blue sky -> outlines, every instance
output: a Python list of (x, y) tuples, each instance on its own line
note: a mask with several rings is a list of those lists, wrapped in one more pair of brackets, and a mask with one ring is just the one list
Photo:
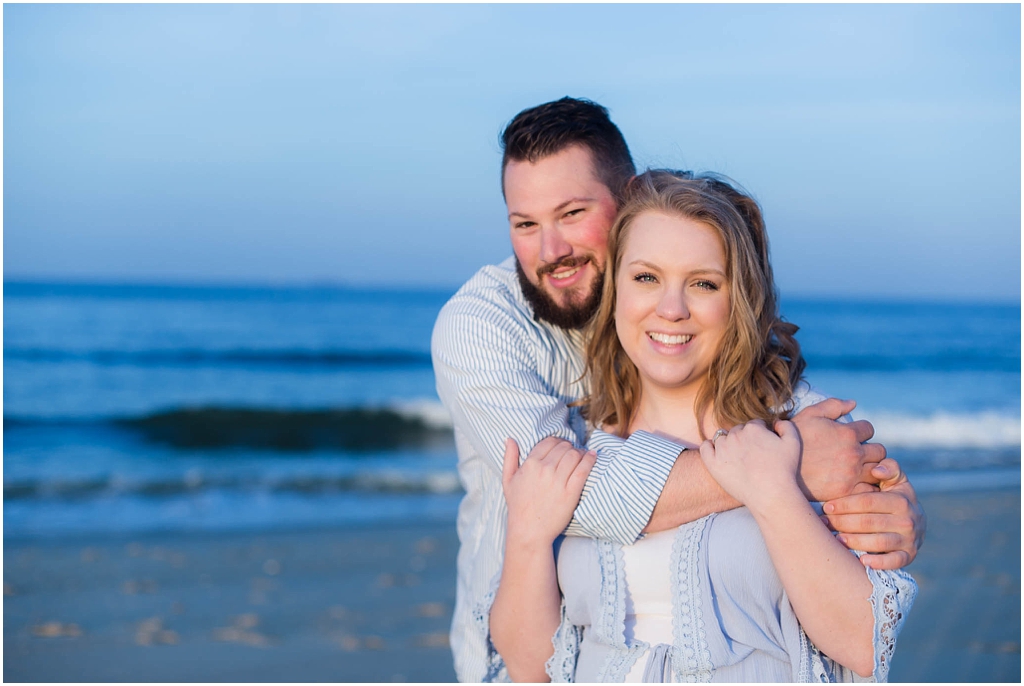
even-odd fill
[(1019, 5), (554, 5), (4, 5), (4, 278), (147, 282), (334, 283), (381, 286), (458, 285), (480, 266), (511, 254), (498, 177), (500, 128), (520, 109), (567, 95), (592, 98), (610, 108), (639, 164), (725, 172), (764, 204), (778, 280), (784, 294), (875, 297), (1019, 299), (1021, 242), (1020, 11)]

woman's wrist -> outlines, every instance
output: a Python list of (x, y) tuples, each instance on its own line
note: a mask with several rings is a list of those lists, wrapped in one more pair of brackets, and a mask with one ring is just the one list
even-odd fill
[(756, 518), (769, 518), (783, 511), (788, 511), (797, 508), (810, 508), (807, 498), (795, 480), (779, 485), (778, 487), (770, 486), (758, 489), (756, 497), (744, 504)]
[(506, 550), (513, 548), (524, 551), (543, 551), (550, 552), (557, 535), (553, 536), (549, 533), (536, 530), (527, 525), (517, 526), (510, 521), (506, 532)]

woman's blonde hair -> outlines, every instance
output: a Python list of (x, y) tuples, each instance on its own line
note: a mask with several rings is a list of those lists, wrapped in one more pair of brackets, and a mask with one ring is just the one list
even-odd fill
[(590, 395), (582, 401), (586, 418), (596, 425), (614, 426), (620, 435), (625, 435), (639, 407), (641, 388), (638, 371), (621, 346), (615, 329), (616, 280), (631, 226), (640, 214), (651, 211), (696, 220), (716, 230), (724, 247), (731, 304), (726, 331), (696, 400), (695, 413), (704, 439), (703, 419), (711, 406), (717, 425), (727, 428), (759, 417), (771, 425), (774, 420), (788, 417), (787, 406), (806, 366), (794, 335), (799, 328), (780, 319), (766, 233), (761, 211), (756, 201), (720, 177), (662, 170), (648, 170), (628, 183), (623, 204), (609, 235), (609, 255), (600, 308), (588, 328), (586, 347), (587, 369), (591, 382)]

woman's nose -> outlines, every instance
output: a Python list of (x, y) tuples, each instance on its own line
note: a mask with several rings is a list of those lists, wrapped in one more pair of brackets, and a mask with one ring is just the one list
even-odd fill
[(689, 318), (689, 312), (685, 297), (682, 291), (671, 289), (666, 289), (659, 300), (656, 310), (656, 314), (660, 317), (668, 321), (677, 321)]

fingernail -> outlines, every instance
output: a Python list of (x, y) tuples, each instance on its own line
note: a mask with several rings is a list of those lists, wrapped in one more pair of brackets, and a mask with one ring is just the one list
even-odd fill
[(828, 517), (824, 516), (820, 516), (819, 518), (821, 522), (827, 526), (829, 525), (829, 521)]
[(847, 540), (846, 536), (842, 534), (838, 534), (836, 537), (842, 544), (846, 545), (848, 541)]
[(824, 512), (829, 513), (833, 513), (835, 508), (833, 504), (831, 503), (826, 503), (823, 507)]
[(882, 465), (880, 465), (875, 468), (876, 473), (883, 475), (883, 477), (889, 477), (889, 472), (888, 468)]

